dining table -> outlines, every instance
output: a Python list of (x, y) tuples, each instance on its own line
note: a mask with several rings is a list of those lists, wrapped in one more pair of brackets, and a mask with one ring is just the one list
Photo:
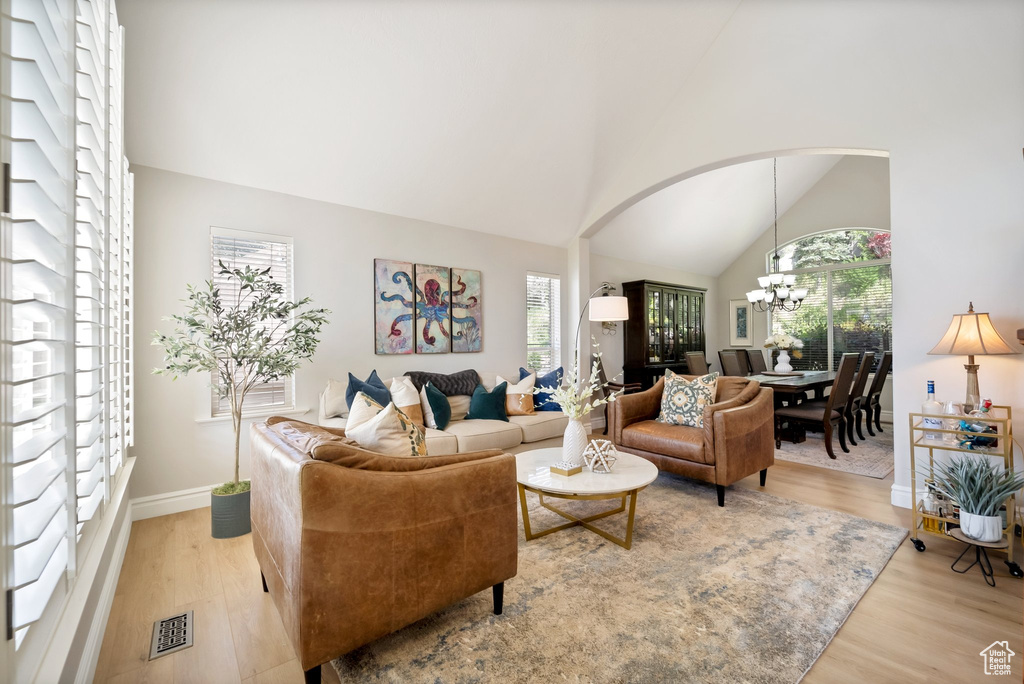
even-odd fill
[[(833, 385), (836, 375), (835, 371), (802, 371), (800, 375), (759, 374), (747, 376), (747, 380), (756, 380), (763, 386), (773, 388), (776, 408), (786, 404), (793, 404), (807, 392), (813, 392), (814, 399), (823, 399), (825, 390)], [(800, 425), (790, 425), (779, 432), (778, 438), (794, 443), (800, 443), (806, 441), (806, 429)]]
[(775, 393), (777, 402), (790, 400), (809, 391), (814, 393), (814, 399), (823, 399), (825, 389), (831, 387), (837, 374), (833, 371), (798, 371), (800, 375), (786, 375), (760, 374), (747, 376), (747, 380), (756, 380), (763, 386), (772, 388)]

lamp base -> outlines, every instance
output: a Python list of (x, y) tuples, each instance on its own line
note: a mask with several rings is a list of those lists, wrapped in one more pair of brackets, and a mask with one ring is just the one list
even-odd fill
[(963, 365), (967, 372), (967, 384), (966, 395), (963, 410), (966, 415), (980, 406), (980, 393), (977, 373), (980, 365), (973, 363), (973, 356), (969, 357), (970, 363)]

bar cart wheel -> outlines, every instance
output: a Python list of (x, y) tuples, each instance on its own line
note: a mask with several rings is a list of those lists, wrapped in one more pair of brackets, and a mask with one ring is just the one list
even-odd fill
[(1024, 578), (1024, 572), (1019, 565), (1015, 562), (1007, 560), (1008, 561), (1004, 561), (1008, 567), (1009, 571), (1011, 575), (1017, 578)]
[(924, 543), (921, 539), (912, 538), (911, 541), (913, 542), (915, 549), (919, 552), (923, 552), (927, 549)]

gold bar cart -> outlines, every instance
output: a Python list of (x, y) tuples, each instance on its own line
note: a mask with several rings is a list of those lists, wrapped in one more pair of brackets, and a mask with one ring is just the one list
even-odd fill
[[(959, 417), (947, 415), (916, 413), (909, 414), (911, 486), (913, 505), (911, 539), (918, 552), (925, 552), (926, 546), (918, 536), (922, 533), (953, 539), (949, 531), (959, 527), (959, 520), (950, 513), (939, 515), (926, 512), (923, 501), (917, 498), (918, 476), (923, 474), (933, 478), (937, 452), (951, 452), (967, 454), (979, 457), (991, 457), (1002, 458), (1006, 469), (1013, 472), (1013, 457), (1012, 412), (1010, 406), (993, 406), (987, 417)], [(1016, 517), (1015, 495), (1011, 495), (1005, 502), (1006, 522), (1002, 534), (1006, 542), (1006, 564), (1011, 575), (1018, 578), (1024, 577), (1024, 572), (1013, 558)], [(969, 449), (959, 444), (964, 436), (991, 438), (998, 440), (997, 444), (991, 447)], [(959, 419), (966, 419), (975, 422), (982, 422), (996, 428), (995, 433), (979, 433), (959, 428)], [(918, 449), (927, 450), (927, 468), (918, 472), (916, 460)], [(943, 428), (925, 427), (925, 418), (938, 419)], [(957, 420), (957, 429), (946, 428), (947, 421)], [(945, 441), (945, 435), (953, 435), (956, 440), (951, 443)], [(930, 434), (936, 434), (939, 438), (929, 438)]]

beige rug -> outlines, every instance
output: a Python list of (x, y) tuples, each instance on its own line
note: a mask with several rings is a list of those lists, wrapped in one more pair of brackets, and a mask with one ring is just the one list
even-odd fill
[[(505, 583), (505, 608), (502, 617), (491, 614), (491, 591), (485, 591), (333, 662), (343, 682), (785, 682), (797, 682), (816, 660), (907, 534), (903, 529), (753, 491), (729, 488), (724, 509), (717, 506), (713, 487), (663, 473), (638, 499), (633, 547), (630, 552), (578, 527), (525, 543), (520, 525), (519, 574)], [(531, 521), (538, 530), (561, 519), (538, 506), (531, 494)], [(615, 534), (624, 533), (624, 514), (601, 521)], [(578, 502), (576, 510), (595, 510), (596, 502)]]
[(843, 452), (837, 438), (834, 438), (833, 449), (837, 456), (835, 460), (829, 458), (825, 448), (823, 434), (808, 432), (806, 441), (798, 444), (782, 441), (782, 449), (776, 449), (775, 458), (879, 479), (889, 475), (894, 470), (893, 428), (891, 424), (883, 424), (884, 432), (880, 433), (876, 430), (876, 436), (872, 437), (865, 432), (865, 440), (857, 440), (857, 446), (848, 445), (850, 450), (849, 454)]

